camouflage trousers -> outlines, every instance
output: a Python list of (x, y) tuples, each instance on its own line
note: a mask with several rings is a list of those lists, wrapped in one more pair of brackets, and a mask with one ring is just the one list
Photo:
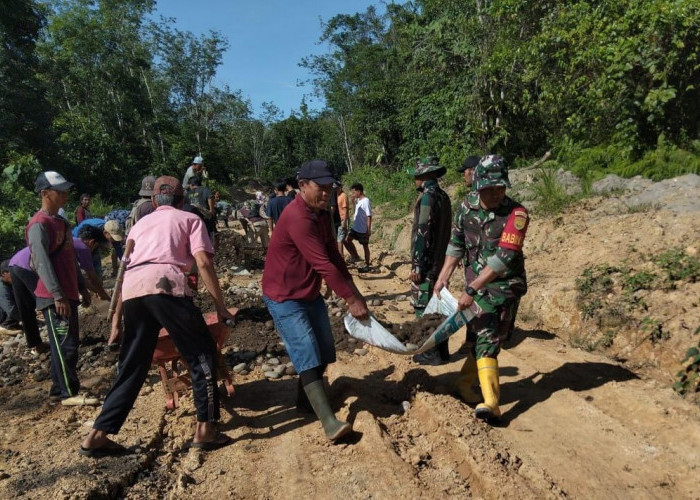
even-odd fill
[(503, 344), (512, 334), (515, 320), (520, 300), (520, 297), (491, 296), (487, 292), (476, 296), (474, 302), (470, 308), (476, 316), (467, 326), (467, 346), (474, 355), (477, 360), (483, 358), (497, 358)]
[(415, 313), (416, 317), (420, 318), (422, 315), (432, 295), (435, 281), (433, 278), (426, 278), (425, 280), (419, 283), (411, 282), (410, 286), (411, 300)]

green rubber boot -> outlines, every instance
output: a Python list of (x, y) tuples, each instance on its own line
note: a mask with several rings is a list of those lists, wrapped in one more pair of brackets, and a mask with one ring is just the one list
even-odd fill
[(300, 378), (299, 377), (297, 387), (296, 408), (298, 412), (303, 413), (313, 413), (314, 411), (308, 398), (303, 386)]
[(315, 413), (321, 422), (326, 436), (329, 440), (334, 441), (352, 431), (352, 426), (348, 423), (337, 420), (330, 406), (323, 384), (323, 380), (317, 380), (303, 387)]

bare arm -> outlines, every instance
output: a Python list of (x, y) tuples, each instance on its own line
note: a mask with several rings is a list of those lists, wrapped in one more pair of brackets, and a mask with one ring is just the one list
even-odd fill
[(434, 293), (441, 299), (440, 291), (448, 285), (451, 277), (459, 262), (459, 258), (447, 255), (442, 268), (434, 286)]
[(110, 300), (110, 297), (104, 289), (102, 281), (94, 270), (86, 270), (86, 274), (87, 278), (91, 285), (93, 289), (98, 295), (101, 299), (106, 300)]
[(122, 321), (123, 304), (121, 295), (119, 295), (113, 316), (112, 317), (112, 321), (110, 335), (107, 344), (110, 345), (116, 342), (121, 338), (123, 330), (122, 325)]
[(235, 321), (235, 316), (227, 310), (224, 303), (223, 296), (213, 264), (212, 256), (204, 251), (199, 251), (194, 255), (198, 270), (206, 288), (214, 301), (217, 313), (221, 319)]
[(213, 198), (209, 197), (211, 198), (208, 198), (208, 203), (210, 215), (210, 217), (215, 217), (215, 211)]

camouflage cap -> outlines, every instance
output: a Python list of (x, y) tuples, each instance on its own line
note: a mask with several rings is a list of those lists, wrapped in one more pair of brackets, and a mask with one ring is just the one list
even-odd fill
[(446, 173), (446, 167), (439, 165), (439, 159), (435, 156), (430, 156), (428, 157), (424, 157), (417, 160), (415, 168), (408, 169), (408, 172), (415, 178), (422, 176), (426, 174), (436, 172), (436, 177), (440, 177)]
[(487, 187), (498, 186), (510, 187), (510, 183), (508, 177), (508, 171), (503, 158), (497, 155), (487, 155), (481, 159), (474, 171), (474, 190), (479, 191)]

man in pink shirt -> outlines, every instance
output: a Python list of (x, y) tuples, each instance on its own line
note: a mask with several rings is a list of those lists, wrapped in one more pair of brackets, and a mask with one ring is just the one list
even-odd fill
[[(121, 301), (124, 313), (124, 331), (117, 377), (107, 395), (101, 412), (79, 450), (81, 455), (95, 457), (125, 453), (125, 448), (110, 440), (106, 435), (118, 433), (133, 405), (149, 370), (159, 331), (164, 326), (190, 368), (197, 419), (194, 438), (191, 447), (212, 450), (228, 444), (230, 438), (216, 430), (219, 414), (216, 347), (199, 309), (193, 303), (186, 275), (196, 263), (202, 280), (213, 299), (220, 320), (235, 319), (226, 309), (212, 260), (214, 251), (204, 223), (197, 215), (180, 210), (184, 202), (184, 193), (180, 182), (172, 177), (165, 176), (157, 179), (153, 189), (153, 203), (157, 210), (133, 226), (128, 238), (135, 242), (124, 277)], [(113, 327), (113, 338), (119, 327), (118, 312)]]
[(325, 161), (315, 160), (303, 164), (298, 174), (300, 193), (285, 209), (275, 227), (268, 249), (262, 282), (263, 297), (299, 377), (297, 408), (302, 411), (313, 410), (320, 420), (327, 438), (334, 441), (352, 430), (350, 424), (337, 420), (328, 402), (322, 380), (325, 367), (336, 360), (335, 346), (326, 306), (320, 294), (322, 279), (339, 296), (346, 300), (351, 315), (362, 320), (369, 315), (365, 300), (356, 287), (338, 250), (327, 207), (334, 179)]

